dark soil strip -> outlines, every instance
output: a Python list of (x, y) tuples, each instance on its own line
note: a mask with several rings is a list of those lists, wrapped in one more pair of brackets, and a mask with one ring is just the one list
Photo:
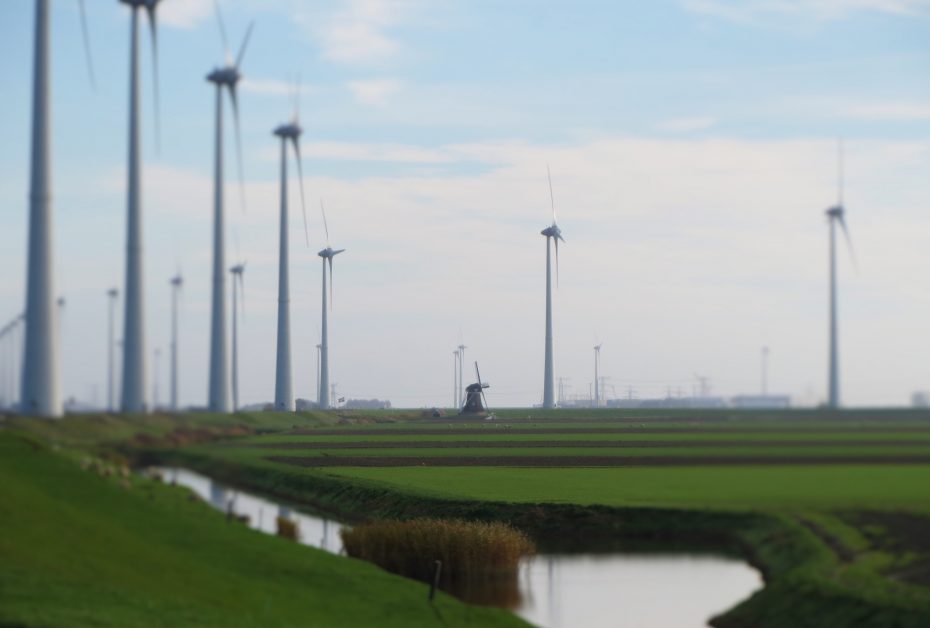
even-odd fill
[[(480, 441), (466, 441), (444, 440), (440, 441), (314, 441), (255, 443), (242, 444), (232, 441), (225, 444), (234, 447), (246, 447), (266, 449), (298, 450), (305, 449), (416, 449), (435, 448), (439, 449), (496, 448), (508, 449), (517, 448), (665, 448), (684, 448), (707, 447), (732, 448), (759, 447), (769, 448), (784, 447), (892, 447), (921, 445), (921, 441), (907, 440), (859, 441), (827, 440), (723, 440), (635, 441), (606, 440), (500, 441), (496, 440)], [(930, 441), (925, 441), (926, 446), (930, 447)]]
[(271, 456), (264, 458), (270, 461), (307, 467), (403, 467), (422, 466), (445, 467), (491, 466), (514, 467), (620, 467), (722, 465), (827, 465), (850, 464), (919, 464), (930, 463), (930, 455), (822, 456), (612, 456), (449, 456), (428, 457), (408, 456), (399, 457), (381, 456), (332, 456), (324, 455), (319, 457)]
[(534, 434), (786, 434), (831, 434), (842, 433), (913, 434), (930, 434), (930, 424), (926, 427), (914, 427), (892, 426), (887, 427), (846, 425), (833, 428), (805, 428), (802, 423), (794, 427), (774, 428), (641, 427), (618, 428), (586, 427), (550, 428), (511, 428), (503, 424), (494, 424), (482, 423), (480, 427), (468, 428), (459, 427), (412, 429), (408, 428), (390, 429), (294, 429), (285, 435), (338, 436), (434, 436), (497, 434), (519, 435)]

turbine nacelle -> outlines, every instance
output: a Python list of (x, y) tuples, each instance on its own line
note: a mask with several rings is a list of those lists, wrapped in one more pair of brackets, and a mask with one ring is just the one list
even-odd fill
[(143, 8), (149, 10), (154, 10), (156, 6), (161, 0), (120, 0), (121, 3), (129, 5), (132, 9)]
[(215, 69), (207, 75), (206, 80), (220, 86), (225, 86), (231, 88), (235, 88), (242, 76), (237, 66), (230, 65), (225, 67)]
[(546, 237), (551, 237), (557, 240), (565, 241), (562, 236), (560, 228), (554, 223), (540, 232), (540, 233)]
[(181, 275), (180, 274), (170, 279), (170, 284), (173, 286), (180, 287), (183, 283), (183, 279)]
[(825, 212), (829, 219), (838, 219), (842, 221), (844, 217), (844, 209), (841, 205), (837, 205), (826, 210)]
[(345, 249), (341, 249), (335, 250), (330, 247), (328, 247), (318, 252), (318, 256), (322, 258), (331, 260), (334, 256), (339, 254), (345, 251)]
[(303, 132), (303, 130), (296, 121), (278, 126), (273, 132), (274, 135), (286, 139), (297, 140)]

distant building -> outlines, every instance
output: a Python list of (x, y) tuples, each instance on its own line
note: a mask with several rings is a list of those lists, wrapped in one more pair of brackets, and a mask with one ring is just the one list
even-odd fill
[(731, 405), (736, 408), (749, 409), (785, 409), (791, 407), (791, 397), (787, 395), (736, 395), (731, 400)]
[(389, 400), (371, 399), (349, 399), (345, 401), (344, 408), (349, 409), (391, 409), (391, 403)]

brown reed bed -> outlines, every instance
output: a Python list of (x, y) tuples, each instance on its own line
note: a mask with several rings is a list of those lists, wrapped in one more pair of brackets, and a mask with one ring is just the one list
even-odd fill
[[(341, 530), (341, 535), (347, 554), (373, 563), (390, 572), (426, 582), (432, 582), (436, 560), (441, 562), (440, 588), (465, 598), (487, 598), (486, 591), (475, 597), (468, 592), (484, 590), (475, 583), (485, 583), (492, 580), (499, 581), (510, 597), (514, 596), (518, 566), (521, 558), (535, 553), (535, 545), (524, 533), (504, 523), (468, 521), (449, 519), (415, 519), (406, 521), (390, 520), (372, 522)], [(514, 586), (506, 586), (511, 581)]]
[(296, 541), (299, 540), (299, 530), (296, 522), (286, 517), (278, 516), (276, 519), (276, 534), (281, 537)]

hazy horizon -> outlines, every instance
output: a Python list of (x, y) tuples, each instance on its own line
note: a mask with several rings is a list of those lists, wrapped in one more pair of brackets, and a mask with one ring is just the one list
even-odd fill
[[(301, 74), (304, 169), (311, 246), (305, 246), (297, 182), (290, 183), (291, 305), (295, 397), (314, 399), (320, 304), (320, 250), (326, 246), (318, 201), (326, 200), (331, 245), (348, 250), (335, 260), (334, 305), (330, 319), (331, 375), (339, 397), (388, 399), (398, 408), (450, 404), (453, 349), (464, 342), (468, 368), (478, 359), (491, 407), (537, 405), (542, 397), (545, 239), (538, 232), (551, 221), (545, 167), (551, 167), (557, 215), (566, 241), (560, 248), (560, 281), (554, 297), (555, 376), (570, 379), (568, 394), (586, 394), (593, 377), (593, 345), (602, 341), (601, 370), (621, 397), (632, 387), (640, 398), (691, 391), (696, 373), (709, 378), (714, 395), (759, 392), (762, 348), (770, 347), (769, 390), (808, 405), (825, 399), (827, 374), (827, 225), (824, 210), (836, 202), (836, 141), (846, 141), (846, 216), (858, 256), (858, 274), (842, 245), (839, 252), (841, 394), (845, 406), (907, 405), (913, 391), (929, 389), (930, 256), (926, 246), (930, 200), (930, 2), (922, 0), (723, 1), (546, 4), (408, 0), (251, 1), (222, 3), (231, 45), (236, 49), (250, 19), (257, 20), (240, 85), (248, 209), (241, 211), (230, 119), (227, 114), (227, 266), (245, 259), (245, 318), (240, 320), (240, 397), (242, 405), (273, 399), (277, 292), (278, 144), (271, 131), (291, 116), (290, 84)], [(106, 387), (106, 291), (124, 284), (129, 12), (113, 0), (87, 3), (97, 88), (88, 85), (76, 2), (52, 2), (54, 243), (57, 292), (67, 299), (62, 326), (62, 397), (103, 403)], [(153, 349), (161, 348), (160, 402), (168, 400), (170, 277), (183, 271), (180, 403), (206, 404), (212, 211), (213, 89), (203, 77), (224, 59), (211, 0), (165, 0), (161, 7), (161, 151), (155, 149), (148, 32), (142, 42), (146, 326), (150, 381)], [(4, 98), (0, 155), (0, 327), (24, 308), (33, 13), (31, 3), (0, 5), (0, 84)]]

